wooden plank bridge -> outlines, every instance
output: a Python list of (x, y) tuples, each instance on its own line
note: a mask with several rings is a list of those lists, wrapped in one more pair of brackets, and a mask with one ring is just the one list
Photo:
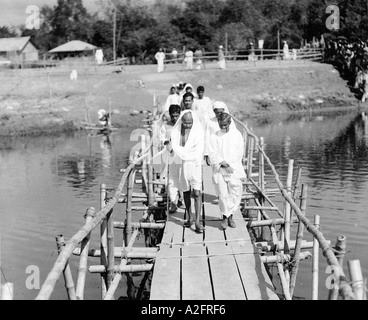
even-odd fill
[[(221, 229), (222, 218), (216, 198), (210, 166), (203, 165), (202, 207), (201, 222), (205, 228), (204, 233), (196, 233), (193, 228), (184, 228), (183, 224), (186, 218), (184, 209), (180, 209), (174, 214), (166, 214), (166, 223), (160, 218), (156, 218), (154, 212), (167, 208), (167, 194), (160, 192), (158, 186), (166, 185), (157, 176), (151, 163), (158, 123), (152, 118), (146, 120), (143, 126), (149, 132), (148, 141), (145, 135), (141, 136), (141, 148), (131, 160), (116, 188), (107, 190), (103, 183), (100, 189), (100, 210), (96, 213), (94, 208), (87, 208), (86, 223), (67, 243), (61, 236), (58, 241), (59, 255), (35, 300), (49, 299), (59, 278), (63, 274), (69, 300), (83, 300), (87, 269), (91, 273), (99, 274), (102, 299), (112, 301), (124, 273), (143, 272), (153, 272), (149, 299), (157, 300), (292, 300), (296, 282), (299, 262), (312, 257), (312, 300), (318, 300), (318, 267), (319, 247), (333, 271), (340, 288), (330, 290), (329, 299), (336, 300), (339, 294), (345, 299), (361, 299), (363, 286), (350, 287), (341, 264), (341, 256), (345, 249), (344, 239), (339, 239), (334, 249), (319, 230), (319, 216), (315, 215), (314, 223), (305, 218), (307, 194), (307, 186), (300, 183), (301, 171), (300, 167), (293, 186), (293, 160), (289, 160), (287, 179), (285, 188), (276, 170), (264, 150), (263, 138), (256, 137), (247, 126), (233, 117), (243, 129), (245, 150), (243, 162), (247, 177), (243, 182), (242, 210), (257, 214), (246, 220), (240, 210), (234, 216), (236, 228)], [(163, 229), (163, 237), (157, 247), (133, 247), (141, 230)], [(76, 288), (70, 268), (69, 260), (72, 255), (80, 255)], [(266, 270), (266, 265), (276, 266), (281, 289), (276, 290)], [(100, 228), (100, 249), (88, 249), (91, 231)], [(114, 221), (114, 208), (119, 204), (125, 204), (125, 221)], [(124, 247), (115, 247), (114, 228), (123, 229)], [(265, 164), (272, 170), (272, 183), (276, 183), (277, 189), (271, 189), (268, 184), (271, 180), (265, 181)], [(284, 207), (281, 211), (270, 198), (277, 193)], [(139, 222), (132, 222), (132, 212), (142, 211), (143, 215)], [(313, 243), (303, 240), (303, 227), (313, 236)], [(99, 257), (100, 263), (87, 267), (88, 257)], [(297, 236), (295, 242), (290, 239), (290, 229), (297, 225)], [(252, 227), (257, 231), (257, 243), (251, 237)], [(351, 278), (358, 279), (362, 274), (355, 270)], [(138, 171), (142, 177), (139, 184), (135, 178)], [(313, 248), (313, 254), (301, 250)], [(301, 205), (294, 203), (298, 196)], [(263, 231), (268, 231), (268, 236), (264, 236)], [(334, 255), (340, 253), (340, 260)], [(134, 190), (135, 184), (140, 190)]]
[(175, 214), (171, 214), (164, 230), (164, 235), (156, 259), (151, 288), (151, 299), (157, 300), (279, 300), (274, 287), (259, 256), (257, 248), (252, 242), (244, 219), (239, 210), (234, 217), (237, 227), (224, 230), (219, 226), (222, 220), (218, 205), (212, 200), (217, 199), (211, 177), (211, 168), (203, 165), (203, 187), (202, 222), (205, 228), (203, 234), (195, 232), (193, 228), (182, 227), (185, 220), (185, 209), (179, 209)]

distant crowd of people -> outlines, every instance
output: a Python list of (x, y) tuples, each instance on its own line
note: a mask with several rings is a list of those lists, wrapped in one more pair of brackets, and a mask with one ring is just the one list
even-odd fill
[(340, 38), (327, 40), (324, 49), (324, 61), (334, 64), (344, 77), (348, 78), (354, 89), (360, 93), (362, 103), (366, 101), (368, 97), (368, 47), (367, 43), (357, 38), (349, 39), (342, 37), (338, 37)]
[[(157, 72), (160, 73), (164, 71), (166, 57), (169, 56), (171, 61), (174, 63), (178, 63), (178, 62), (186, 64), (186, 70), (194, 70), (192, 69), (200, 70), (204, 68), (203, 51), (199, 48), (194, 51), (194, 53), (191, 49), (187, 49), (184, 54), (184, 56), (180, 56), (177, 50), (174, 48), (170, 54), (165, 54), (164, 50), (161, 47), (158, 52), (154, 56), (157, 63)], [(218, 65), (220, 69), (226, 69), (226, 62), (225, 58), (224, 49), (221, 44), (218, 48)]]
[[(202, 233), (204, 229), (200, 222), (200, 217), (202, 206), (202, 166), (212, 166), (212, 176), (218, 198), (219, 209), (222, 216), (221, 225), (223, 229), (236, 227), (233, 215), (239, 209), (242, 192), (242, 178), (245, 178), (245, 173), (242, 163), (242, 159), (244, 151), (244, 145), (242, 135), (236, 127), (226, 104), (221, 101), (214, 101), (205, 95), (205, 90), (204, 86), (198, 86), (195, 92), (192, 84), (180, 82), (171, 86), (166, 102), (162, 107), (162, 123), (160, 127), (160, 148), (170, 160), (161, 166), (161, 178), (165, 177), (168, 181), (168, 192), (170, 199), (170, 213), (175, 212), (184, 202), (187, 213), (187, 220), (183, 225), (188, 228), (194, 225), (196, 232)], [(195, 213), (192, 212), (191, 203), (192, 195), (195, 203)]]

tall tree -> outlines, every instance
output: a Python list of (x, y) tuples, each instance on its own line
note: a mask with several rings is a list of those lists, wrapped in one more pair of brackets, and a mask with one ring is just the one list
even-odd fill
[(0, 27), (0, 38), (4, 38), (15, 37), (17, 36), (17, 33), (8, 26), (4, 26)]

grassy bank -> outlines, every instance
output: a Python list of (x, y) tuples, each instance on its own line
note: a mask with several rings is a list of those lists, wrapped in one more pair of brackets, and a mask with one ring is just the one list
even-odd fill
[(82, 129), (81, 122), (85, 120), (86, 105), (92, 122), (97, 123), (97, 111), (101, 108), (114, 111), (112, 122), (115, 127), (133, 127), (139, 125), (146, 112), (152, 108), (154, 94), (162, 105), (165, 101), (171, 84), (183, 81), (191, 84), (195, 87), (202, 84), (206, 89), (206, 93), (211, 99), (225, 101), (232, 113), (242, 118), (259, 117), (294, 112), (361, 107), (360, 102), (355, 98), (346, 83), (332, 66), (308, 61), (268, 61), (255, 63), (234, 61), (228, 63), (228, 69), (224, 71), (218, 69), (216, 63), (207, 64), (205, 70), (186, 71), (183, 65), (168, 65), (164, 73), (158, 74), (155, 65), (137, 66), (126, 66), (124, 72), (116, 74), (117, 67), (78, 68), (78, 79), (72, 82), (69, 77), (72, 68), (56, 69), (0, 70), (0, 135), (56, 134), (63, 131)]

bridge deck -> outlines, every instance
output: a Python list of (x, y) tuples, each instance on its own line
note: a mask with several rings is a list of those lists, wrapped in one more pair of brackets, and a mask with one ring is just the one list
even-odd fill
[(184, 228), (185, 215), (184, 210), (179, 209), (177, 213), (171, 214), (165, 228), (162, 241), (155, 264), (151, 288), (150, 300), (272, 300), (279, 299), (275, 293), (274, 288), (262, 263), (255, 247), (252, 243), (244, 221), (240, 212), (235, 216), (236, 228), (229, 228), (222, 230), (220, 226), (221, 220), (218, 204), (214, 204), (212, 200), (216, 199), (214, 187), (211, 180), (211, 169), (204, 165), (203, 170), (204, 195), (202, 220), (206, 229), (203, 234), (199, 234), (194, 231), (194, 227), (190, 228)]

